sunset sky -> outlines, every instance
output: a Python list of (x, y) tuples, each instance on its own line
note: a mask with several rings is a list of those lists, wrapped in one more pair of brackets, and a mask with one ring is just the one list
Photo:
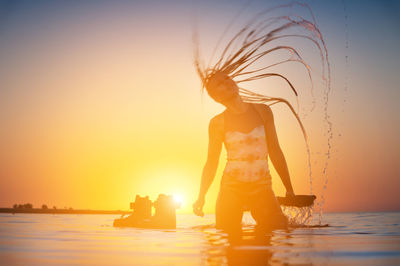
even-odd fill
[[(160, 193), (181, 195), (184, 202), (180, 212), (189, 212), (198, 192), (202, 169), (206, 159), (208, 139), (208, 122), (215, 115), (224, 110), (223, 106), (212, 101), (206, 93), (201, 94), (201, 85), (193, 65), (192, 27), (197, 16), (202, 54), (206, 62), (223, 31), (247, 1), (142, 1), (0, 1), (0, 207), (9, 207), (16, 203), (30, 202), (37, 207), (43, 205), (84, 209), (128, 209), (136, 194), (148, 195), (153, 199)], [(313, 11), (328, 48), (332, 81), (328, 112), (333, 125), (331, 158), (328, 163), (328, 182), (323, 211), (375, 211), (400, 210), (400, 172), (398, 164), (400, 153), (399, 84), (400, 48), (400, 4), (396, 1), (306, 1)], [(317, 108), (303, 120), (309, 134), (312, 159), (313, 192), (320, 200), (326, 178), (322, 173), (326, 158), (327, 145), (326, 124), (323, 119), (323, 87), (320, 76), (321, 66), (316, 48), (304, 41), (292, 41), (314, 68)], [(280, 143), (287, 160), (295, 193), (308, 194), (310, 190), (305, 144), (295, 119), (284, 106), (273, 106), (273, 110)], [(311, 99), (306, 72), (300, 66), (288, 65), (281, 69), (299, 90), (300, 110), (310, 110)], [(260, 82), (243, 84), (244, 88), (286, 98), (295, 105), (295, 100), (283, 82), (267, 79)], [(231, 29), (228, 36), (259, 10), (277, 5), (280, 1), (254, 1), (243, 12)], [(207, 197), (205, 211), (213, 212), (226, 155), (223, 151), (217, 175)], [(277, 195), (284, 195), (285, 189), (273, 169), (273, 187)], [(303, 8), (296, 7), (285, 11), (310, 18)]]

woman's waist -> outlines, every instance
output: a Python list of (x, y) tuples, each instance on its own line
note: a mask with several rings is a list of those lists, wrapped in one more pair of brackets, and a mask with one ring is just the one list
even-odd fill
[(240, 158), (227, 158), (226, 162), (225, 169), (224, 171), (233, 168), (242, 168), (242, 170), (252, 170), (260, 168), (267, 168), (268, 170), (268, 159), (266, 158), (256, 158), (249, 160), (250, 159)]
[(246, 156), (227, 156), (226, 160), (228, 161), (226, 162), (239, 161), (248, 162), (250, 163), (254, 161), (267, 161), (267, 156), (261, 156), (250, 155)]
[(261, 180), (270, 180), (271, 178), (270, 174), (267, 160), (255, 160), (251, 162), (245, 161), (228, 161), (223, 172), (223, 179), (227, 181), (231, 180), (236, 181), (251, 182)]
[(272, 178), (269, 172), (265, 173), (267, 174), (261, 175), (255, 175), (251, 176), (249, 175), (241, 176), (237, 176), (225, 173), (223, 175), (221, 181), (221, 188), (233, 188), (244, 189), (249, 186), (251, 187), (254, 186), (262, 185), (268, 187), (272, 189)]

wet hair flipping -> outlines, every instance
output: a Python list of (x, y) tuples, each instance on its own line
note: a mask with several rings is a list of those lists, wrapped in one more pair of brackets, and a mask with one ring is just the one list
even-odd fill
[[(276, 45), (275, 41), (286, 38), (301, 38), (310, 41), (318, 48), (322, 62), (323, 68), (323, 78), (325, 71), (325, 65), (328, 61), (328, 56), (324, 41), (320, 32), (316, 25), (314, 16), (310, 8), (305, 3), (293, 2), (288, 4), (277, 6), (258, 13), (242, 28), (229, 41), (217, 60), (215, 64), (206, 66), (201, 62), (200, 57), (198, 36), (195, 30), (193, 35), (194, 47), (194, 62), (196, 70), (202, 82), (202, 90), (207, 89), (208, 83), (215, 73), (221, 72), (227, 75), (237, 83), (242, 83), (272, 77), (283, 79), (297, 98), (298, 93), (293, 84), (283, 75), (278, 73), (270, 72), (270, 68), (279, 65), (290, 62), (300, 63), (307, 70), (309, 78), (312, 84), (311, 68), (302, 58), (296, 49), (290, 46), (282, 45)], [(283, 103), (287, 105), (295, 116), (302, 130), (304, 136), (307, 141), (307, 135), (298, 114), (290, 103), (286, 99), (275, 97), (271, 97), (261, 94), (239, 87), (239, 94), (244, 102), (259, 103), (263, 103), (270, 106), (277, 103)], [(271, 11), (279, 9), (292, 7), (293, 6), (299, 6), (308, 10), (312, 17), (312, 22), (300, 16), (267, 16)], [(262, 66), (255, 67), (255, 63), (258, 62), (266, 56), (278, 51), (288, 51), (290, 56), (279, 61)], [(315, 103), (313, 92), (313, 85), (311, 85), (311, 93), (313, 97), (313, 110)], [(305, 33), (289, 32), (289, 30), (305, 31)], [(213, 55), (218, 47), (218, 43)]]

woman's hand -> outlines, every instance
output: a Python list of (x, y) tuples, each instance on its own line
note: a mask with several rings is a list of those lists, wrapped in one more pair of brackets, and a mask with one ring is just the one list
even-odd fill
[(203, 209), (202, 211), (205, 202), (204, 198), (198, 198), (196, 202), (192, 205), (194, 214), (198, 216), (199, 216), (203, 217), (204, 215)]
[(293, 190), (291, 191), (287, 191), (286, 193), (286, 197), (294, 197), (295, 195)]

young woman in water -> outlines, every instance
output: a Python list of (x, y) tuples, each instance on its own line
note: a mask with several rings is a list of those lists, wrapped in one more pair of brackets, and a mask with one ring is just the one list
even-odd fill
[(253, 217), (257, 223), (257, 228), (264, 230), (278, 228), (283, 228), (287, 227), (287, 221), (276, 199), (271, 186), (271, 176), (269, 172), (267, 159), (269, 155), (287, 190), (286, 196), (294, 196), (294, 193), (285, 159), (279, 144), (274, 124), (273, 113), (268, 105), (247, 103), (243, 101), (239, 94), (239, 89), (236, 83), (227, 75), (221, 72), (216, 72), (210, 77), (206, 87), (208, 94), (217, 102), (222, 104), (226, 107), (225, 111), (211, 119), (209, 125), (209, 139), (208, 156), (203, 171), (199, 195), (197, 201), (192, 205), (195, 215), (203, 215), (202, 209), (205, 201), (205, 196), (209, 187), (214, 179), (223, 142), (227, 151), (227, 161), (221, 181), (221, 185), (216, 206), (216, 227), (229, 233), (240, 232), (243, 210), (250, 210)]
[[(296, 63), (304, 66), (311, 80), (311, 69), (302, 58), (296, 49), (288, 45), (276, 45), (277, 41), (292, 37), (309, 41), (319, 49), (322, 61), (327, 60), (327, 52), (322, 36), (315, 24), (299, 16), (283, 16), (265, 17), (270, 11), (294, 6), (307, 7), (303, 4), (295, 2), (290, 4), (278, 6), (261, 12), (251, 19), (247, 25), (240, 29), (222, 50), (221, 55), (213, 66), (204, 66), (200, 59), (197, 35), (194, 35), (195, 51), (195, 66), (202, 83), (202, 88), (206, 89), (211, 98), (225, 106), (225, 110), (211, 119), (209, 125), (209, 143), (207, 160), (203, 170), (198, 198), (193, 205), (193, 210), (196, 215), (203, 216), (203, 209), (206, 194), (215, 176), (223, 143), (227, 152), (227, 162), (224, 169), (216, 206), (216, 227), (228, 232), (241, 232), (241, 223), (243, 211), (249, 210), (257, 223), (256, 229), (270, 229), (287, 227), (288, 222), (281, 209), (272, 189), (270, 172), (268, 166), (269, 156), (287, 191), (286, 195), (291, 198), (294, 194), (286, 161), (279, 144), (275, 128), (273, 114), (269, 106), (278, 103), (283, 103), (288, 106), (296, 118), (306, 139), (306, 133), (298, 115), (288, 101), (282, 98), (272, 97), (256, 93), (238, 86), (239, 83), (274, 77), (282, 79), (294, 93), (297, 98), (297, 91), (286, 77), (278, 73), (269, 72), (271, 68), (287, 63)], [(264, 58), (271, 54), (275, 55), (269, 59), (275, 58), (279, 60), (272, 62)]]

